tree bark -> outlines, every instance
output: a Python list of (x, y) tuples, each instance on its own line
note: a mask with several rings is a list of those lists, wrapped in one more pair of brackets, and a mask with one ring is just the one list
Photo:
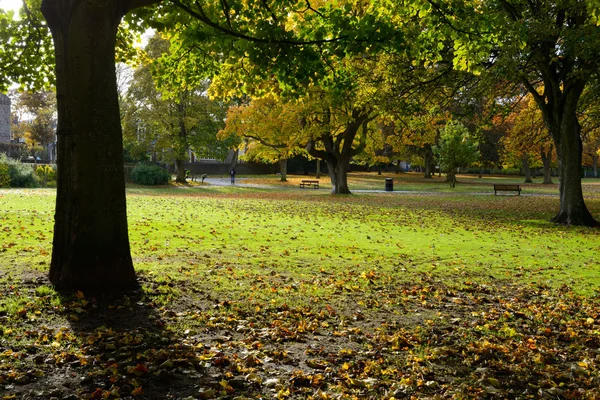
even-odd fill
[(115, 69), (115, 46), (117, 27), (131, 4), (127, 1), (101, 1), (43, 0), (42, 10), (53, 36), (56, 59), (56, 80), (58, 119), (58, 179), (53, 246), (49, 277), (51, 282), (59, 289), (119, 290), (135, 287), (137, 283), (130, 252), (127, 223), (122, 138)]
[(281, 159), (279, 162), (281, 178), (280, 180), (283, 182), (286, 182), (287, 180), (287, 159)]
[[(579, 100), (590, 77), (587, 73), (576, 73), (572, 69), (574, 64), (564, 63), (560, 69), (554, 60), (542, 58), (543, 62), (538, 65), (544, 84), (544, 92), (540, 94), (528, 80), (523, 81), (542, 112), (545, 123), (552, 137), (556, 148), (559, 167), (559, 181), (560, 207), (558, 212), (552, 221), (558, 223), (585, 226), (599, 226), (598, 222), (593, 218), (584, 202), (581, 183), (581, 172), (583, 148), (580, 132), (581, 128), (577, 118), (577, 108)], [(555, 44), (543, 42), (542, 46), (554, 51)], [(546, 52), (547, 57), (552, 53)]]
[(237, 163), (239, 155), (239, 149), (235, 148), (234, 151), (232, 159), (229, 166), (229, 170), (234, 169)]
[[(337, 136), (326, 135), (318, 139), (323, 143), (325, 150), (317, 150), (315, 147), (315, 139), (310, 139), (306, 148), (309, 154), (314, 157), (324, 160), (328, 168), (328, 172), (332, 186), (331, 194), (351, 194), (347, 181), (347, 174), (349, 170), (350, 159), (354, 156), (361, 153), (366, 145), (367, 127), (368, 122), (375, 117), (369, 117), (369, 111), (365, 109), (357, 109), (352, 111), (352, 120), (348, 123), (344, 132)], [(357, 148), (352, 147), (361, 125), (363, 129), (360, 144)]]
[(541, 157), (543, 164), (543, 184), (553, 184), (551, 173), (552, 151), (552, 147), (546, 152), (544, 148), (541, 151)]
[(186, 113), (184, 95), (180, 94), (179, 102), (176, 107), (179, 126), (179, 130), (176, 139), (177, 142), (175, 148), (176, 158), (175, 162), (176, 172), (176, 183), (186, 183), (186, 177), (184, 165), (189, 146), (188, 145), (187, 130), (185, 125)]
[(186, 183), (186, 177), (185, 168), (184, 163), (185, 165), (185, 160), (179, 158), (175, 160), (176, 176), (176, 182), (179, 183)]
[(318, 159), (316, 161), (316, 178), (319, 179), (320, 179), (321, 169), (321, 161), (322, 160)]
[(328, 168), (328, 173), (331, 181), (332, 187), (331, 194), (351, 194), (348, 186), (347, 179), (347, 167), (345, 167), (346, 162), (343, 160), (339, 160), (334, 157), (332, 157), (325, 160)]
[(452, 170), (449, 170), (447, 174), (447, 182), (448, 182), (450, 187), (453, 188), (455, 188), (456, 182), (456, 171)]
[(525, 174), (525, 183), (533, 183), (531, 172), (528, 161), (528, 157), (526, 154), (522, 154), (521, 157), (522, 166)]
[(585, 204), (582, 191), (581, 174), (583, 147), (580, 132), (580, 127), (577, 117), (577, 101), (583, 89), (583, 85), (579, 88), (565, 88), (561, 104), (563, 108), (555, 111), (549, 120), (549, 129), (553, 137), (557, 151), (559, 167), (559, 177), (560, 209), (552, 221), (558, 223), (583, 226), (596, 226), (600, 225), (593, 217)]
[(434, 160), (434, 156), (430, 145), (426, 145), (426, 151), (424, 159), (425, 169), (424, 174), (424, 178), (429, 179), (433, 179), (432, 175)]

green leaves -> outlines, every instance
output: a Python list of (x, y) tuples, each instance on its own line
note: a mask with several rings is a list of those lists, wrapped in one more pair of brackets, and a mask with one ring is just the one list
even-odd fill
[(441, 166), (448, 171), (451, 186), (454, 187), (454, 177), (458, 169), (462, 167), (466, 167), (478, 160), (480, 154), (478, 150), (478, 143), (472, 139), (467, 129), (459, 122), (449, 121), (446, 125), (441, 134), (439, 144), (433, 147), (434, 154), (438, 157)]
[(11, 11), (0, 10), (0, 58), (3, 64), (2, 74), (0, 74), (0, 92), (5, 92), (15, 82), (23, 89), (37, 90), (43, 88), (48, 88), (54, 83), (54, 51), (51, 36), (39, 9), (39, 1), (27, 1), (28, 7), (27, 12), (21, 9), (18, 17)]

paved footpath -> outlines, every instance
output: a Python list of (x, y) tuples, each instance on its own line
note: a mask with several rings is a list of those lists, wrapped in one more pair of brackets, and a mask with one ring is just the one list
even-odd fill
[[(417, 191), (395, 190), (391, 192), (383, 190), (360, 190), (351, 190), (352, 193), (384, 193), (400, 195), (401, 194), (412, 194), (436, 196), (459, 195), (463, 194), (484, 196), (489, 195), (494, 195), (494, 192), (441, 192)], [(205, 182), (213, 186), (230, 186), (251, 188), (276, 189), (279, 187), (274, 185), (256, 184), (251, 183), (252, 178), (244, 178), (236, 179), (235, 183), (231, 184), (229, 176), (226, 178), (206, 178)], [(557, 197), (558, 194), (522, 193), (521, 196), (530, 197)], [(329, 190), (329, 185), (323, 185), (319, 190)], [(507, 194), (499, 196), (514, 196), (516, 195)], [(303, 190), (305, 189), (298, 188), (298, 190)]]

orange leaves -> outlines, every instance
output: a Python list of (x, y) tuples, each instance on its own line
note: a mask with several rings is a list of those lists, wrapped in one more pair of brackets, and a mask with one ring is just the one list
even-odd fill
[(148, 369), (145, 365), (140, 363), (135, 366), (129, 367), (127, 370), (128, 373), (133, 374), (137, 376), (141, 376), (148, 373), (149, 371)]
[(142, 386), (140, 386), (132, 390), (131, 395), (134, 396), (140, 396), (144, 394), (144, 390), (143, 390)]

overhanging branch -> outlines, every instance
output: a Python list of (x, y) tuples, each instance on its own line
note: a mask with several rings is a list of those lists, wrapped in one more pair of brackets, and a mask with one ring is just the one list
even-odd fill
[(263, 38), (251, 36), (248, 34), (240, 32), (219, 24), (219, 23), (212, 20), (207, 16), (199, 2), (195, 2), (199, 11), (197, 12), (188, 7), (177, 0), (171, 0), (175, 5), (192, 17), (202, 22), (212, 28), (227, 35), (252, 42), (266, 44), (275, 44), (273, 43), (292, 45), (308, 45), (332, 43), (347, 38), (347, 36), (342, 36), (335, 38), (329, 39), (302, 41), (286, 39)]

